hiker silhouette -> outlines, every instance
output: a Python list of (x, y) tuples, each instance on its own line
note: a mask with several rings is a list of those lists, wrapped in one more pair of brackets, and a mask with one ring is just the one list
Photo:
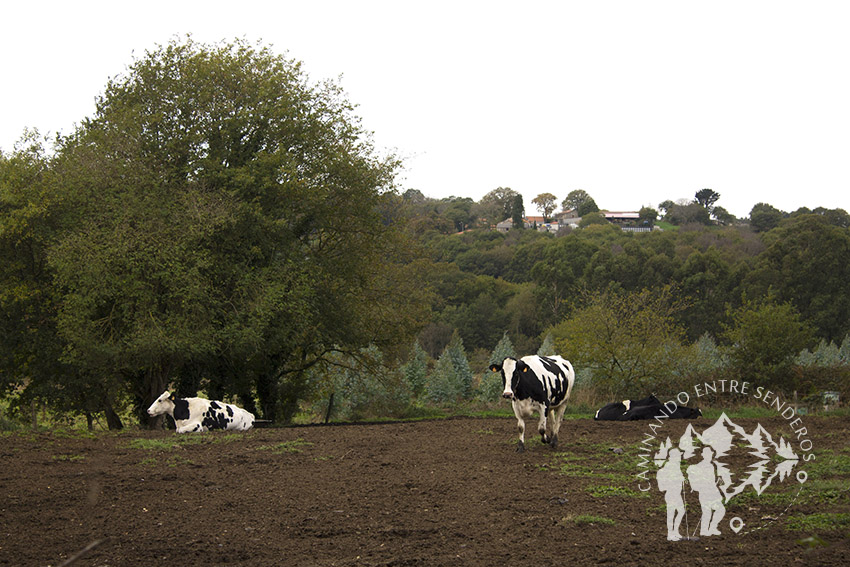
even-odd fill
[(682, 537), (679, 532), (681, 522), (685, 514), (685, 507), (683, 495), (683, 489), (684, 477), (681, 471), (681, 458), (682, 454), (679, 449), (674, 448), (669, 451), (668, 459), (665, 464), (659, 469), (656, 477), (659, 488), (665, 495), (667, 514), (667, 540), (672, 541), (680, 541)]
[(717, 485), (718, 480), (713, 459), (714, 453), (710, 447), (704, 447), (702, 451), (703, 460), (695, 464), (688, 466), (686, 470), (687, 477), (692, 490), (698, 493), (702, 513), (700, 527), (700, 535), (704, 536), (717, 535), (721, 534), (718, 528), (719, 524), (726, 512), (723, 502), (723, 495)]

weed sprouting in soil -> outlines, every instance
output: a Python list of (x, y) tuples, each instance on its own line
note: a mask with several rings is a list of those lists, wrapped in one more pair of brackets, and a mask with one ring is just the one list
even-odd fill
[(264, 445), (257, 447), (257, 450), (271, 451), (276, 454), (295, 453), (300, 453), (303, 447), (312, 446), (312, 443), (308, 442), (301, 438), (296, 439), (291, 441), (283, 442), (271, 445)]
[(80, 462), (85, 460), (85, 457), (82, 455), (66, 455), (56, 455), (52, 456), (53, 461), (76, 462)]

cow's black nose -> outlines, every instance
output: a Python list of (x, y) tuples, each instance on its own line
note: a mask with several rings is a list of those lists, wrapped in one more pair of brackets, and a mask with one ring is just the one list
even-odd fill
[(506, 393), (508, 392), (504, 393), (503, 394), (503, 398), (507, 399), (511, 399), (513, 398), (513, 394), (511, 393)]

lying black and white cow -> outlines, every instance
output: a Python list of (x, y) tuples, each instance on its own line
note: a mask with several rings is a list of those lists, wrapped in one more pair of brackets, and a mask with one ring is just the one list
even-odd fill
[(673, 419), (693, 419), (703, 415), (699, 409), (680, 406), (671, 401), (662, 404), (653, 394), (643, 400), (627, 400), (608, 404), (598, 410), (594, 416), (594, 420), (605, 420), (624, 421), (652, 419), (660, 415)]
[(549, 443), (553, 448), (557, 446), (560, 423), (575, 380), (575, 373), (570, 362), (558, 356), (544, 357), (533, 355), (521, 359), (505, 358), (500, 365), (493, 364), (489, 368), (494, 372), (500, 371), (504, 388), (503, 397), (512, 401), (512, 407), (517, 418), (519, 432), (518, 451), (524, 451), (525, 420), (532, 417), (534, 410), (540, 414), (538, 429), (544, 443)]
[(147, 410), (149, 415), (154, 416), (168, 414), (174, 419), (177, 433), (200, 431), (206, 431), (214, 429), (237, 430), (248, 430), (252, 428), (255, 419), (253, 414), (239, 407), (219, 401), (211, 401), (206, 399), (194, 397), (188, 398), (178, 398), (166, 390)]

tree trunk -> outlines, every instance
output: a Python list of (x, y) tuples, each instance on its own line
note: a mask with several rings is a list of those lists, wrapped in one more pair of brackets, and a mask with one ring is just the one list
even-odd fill
[(119, 430), (123, 429), (123, 424), (119, 415), (115, 411), (111, 404), (107, 401), (105, 409), (105, 414), (109, 431), (115, 430)]

